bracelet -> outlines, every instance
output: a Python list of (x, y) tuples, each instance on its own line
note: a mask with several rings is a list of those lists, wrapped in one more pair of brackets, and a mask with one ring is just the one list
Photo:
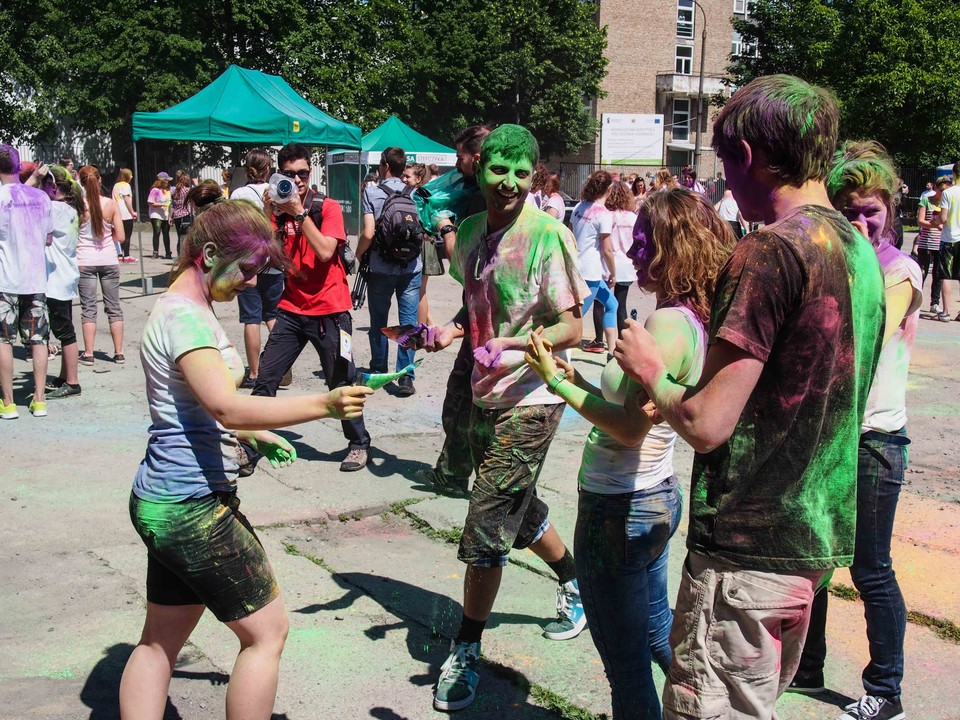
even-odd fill
[(556, 389), (563, 381), (567, 380), (566, 373), (559, 369), (556, 374), (547, 382), (547, 389), (552, 394), (556, 394)]

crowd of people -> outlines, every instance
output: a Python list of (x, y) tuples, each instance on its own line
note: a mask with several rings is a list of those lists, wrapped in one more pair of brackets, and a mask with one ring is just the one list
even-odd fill
[[(362, 223), (355, 251), (347, 242), (341, 206), (310, 187), (311, 150), (294, 142), (279, 150), (275, 169), (296, 191), (277, 195), (269, 152), (252, 149), (244, 161), (247, 184), (226, 197), (219, 183), (159, 174), (148, 197), (155, 258), (161, 237), (170, 258), (169, 220), (179, 233), (170, 287), (156, 300), (140, 348), (151, 420), (147, 451), (134, 480), (128, 509), (148, 555), (146, 621), (119, 688), (122, 718), (161, 717), (176, 657), (207, 607), (235, 633), (241, 646), (227, 692), (227, 718), (270, 718), (288, 621), (276, 577), (237, 496), (237, 481), (262, 459), (281, 467), (297, 459), (293, 446), (270, 430), (320, 418), (339, 419), (348, 447), (339, 470), (353, 473), (368, 464), (371, 442), (362, 413), (369, 393), (354, 363), (349, 275), (358, 264), (369, 286), (370, 373), (389, 373), (388, 318), (393, 300), (408, 334), (397, 348), (395, 395), (413, 396), (415, 351), (440, 352), (460, 341), (441, 412), (445, 444), (426, 480), (435, 490), (469, 497), (457, 556), (465, 565), (462, 614), (433, 692), (434, 707), (455, 712), (474, 702), (480, 678), (481, 645), (511, 548), (531, 548), (557, 576), (557, 614), (542, 630), (546, 640), (569, 641), (588, 627), (610, 685), (613, 718), (772, 718), (779, 694), (823, 692), (828, 581), (834, 568), (847, 566), (864, 603), (870, 659), (863, 675), (864, 695), (846, 708), (841, 720), (898, 720), (906, 716), (901, 701), (906, 610), (889, 555), (893, 522), (907, 460), (906, 380), (928, 265), (933, 264), (936, 316), (949, 319), (950, 279), (960, 279), (960, 191), (945, 180), (921, 204), (916, 260), (893, 243), (898, 177), (888, 153), (876, 142), (839, 142), (839, 110), (831, 93), (793, 77), (775, 74), (741, 87), (714, 120), (713, 143), (727, 177), (715, 206), (691, 169), (679, 180), (664, 167), (652, 180), (597, 171), (588, 178), (567, 226), (558, 176), (541, 164), (537, 140), (522, 125), (472, 126), (457, 135), (457, 168), (444, 176), (389, 147), (362, 190)], [(22, 184), (16, 150), (0, 144), (0, 418), (17, 418), (11, 387), (16, 336), (32, 350), (35, 389), (28, 410), (42, 418), (48, 398), (81, 394), (76, 365), (93, 363), (99, 284), (118, 363), (124, 363), (118, 263), (126, 260), (134, 210), (126, 174), (106, 198), (96, 166), (32, 168)], [(592, 423), (579, 468), (578, 518), (571, 546), (561, 538), (537, 489), (538, 477), (567, 405)], [(681, 492), (672, 457), (678, 436), (694, 448), (686, 559), (675, 599), (666, 587), (670, 540), (681, 523)], [(328, 393), (276, 398), (307, 341), (316, 349)], [(462, 308), (445, 325), (434, 322), (426, 292), (427, 278), (446, 271), (463, 287)], [(214, 303), (239, 302), (247, 366), (214, 314)], [(632, 284), (656, 296), (656, 310), (641, 322), (628, 319), (625, 300)], [(598, 387), (577, 371), (570, 349), (608, 354)], [(47, 379), (49, 332), (62, 343), (59, 378)], [(594, 305), (597, 337), (583, 341), (583, 316)], [(80, 297), (83, 353), (73, 328), (72, 301)], [(667, 677), (662, 695), (653, 682), (654, 661)]]

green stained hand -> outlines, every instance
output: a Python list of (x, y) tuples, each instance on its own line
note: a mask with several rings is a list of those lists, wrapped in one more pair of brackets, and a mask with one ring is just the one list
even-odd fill
[(256, 431), (248, 441), (269, 461), (272, 468), (286, 467), (292, 464), (297, 458), (296, 450), (286, 439), (270, 431)]
[(393, 373), (360, 373), (356, 383), (362, 385), (369, 387), (374, 390), (380, 389), (403, 376), (414, 371), (422, 362), (422, 357), (401, 370)]

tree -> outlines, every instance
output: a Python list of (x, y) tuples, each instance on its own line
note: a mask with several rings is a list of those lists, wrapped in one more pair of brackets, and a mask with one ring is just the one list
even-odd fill
[(583, 99), (599, 95), (604, 69), (605, 32), (597, 27), (591, 0), (507, 0), (495, 5), (455, 0), (230, 0), (201, 4), (178, 0), (82, 0), (7, 0), (0, 10), (0, 52), (8, 62), (0, 71), (0, 106), (0, 134), (34, 142), (51, 137), (55, 118), (81, 130), (111, 132), (115, 147), (129, 148), (132, 112), (161, 110), (196, 93), (232, 63), (285, 77), (298, 92), (330, 114), (370, 130), (395, 112), (420, 130), (446, 143), (465, 125), (482, 121), (526, 123), (540, 140), (546, 154), (573, 150), (594, 137), (595, 129)]
[(758, 76), (775, 73), (788, 73), (833, 89), (841, 103), (841, 134), (847, 138), (876, 139), (883, 143), (899, 163), (906, 165), (929, 165), (960, 158), (960, 45), (955, 38), (960, 22), (960, 4), (933, 0), (759, 0), (751, 20), (736, 20), (734, 24), (747, 46), (755, 46), (758, 54), (735, 57), (729, 70), (738, 86)]

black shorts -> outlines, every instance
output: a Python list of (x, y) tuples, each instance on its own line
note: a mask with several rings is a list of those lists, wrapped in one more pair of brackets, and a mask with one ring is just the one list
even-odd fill
[(160, 605), (177, 606), (203, 604), (223, 623), (243, 618), (262, 608), (279, 595), (279, 588), (266, 553), (248, 520), (238, 511), (239, 501), (235, 493), (215, 493), (204, 497), (172, 503), (163, 503), (144, 500), (131, 493), (129, 507), (132, 522), (148, 550), (147, 577), (147, 601)]
[(536, 494), (536, 485), (547, 451), (559, 425), (566, 404), (561, 403), (550, 405), (532, 405), (499, 410), (487, 410), (474, 406), (470, 417), (469, 439), (476, 470), (475, 478), (457, 557), (463, 562), (481, 567), (501, 567), (506, 564), (511, 547), (519, 549), (528, 547), (539, 539), (547, 528), (548, 507)]
[(62, 347), (66, 347), (77, 342), (74, 323), (72, 317), (72, 300), (57, 300), (49, 297), (47, 301), (50, 331), (56, 339), (60, 341)]
[(941, 243), (939, 255), (940, 278), (946, 280), (960, 280), (960, 241), (951, 243)]

